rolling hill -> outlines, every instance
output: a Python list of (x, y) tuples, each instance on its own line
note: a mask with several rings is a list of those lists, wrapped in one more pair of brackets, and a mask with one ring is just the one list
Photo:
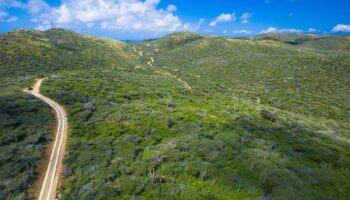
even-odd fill
[(296, 46), (307, 48), (309, 48), (320, 51), (335, 51), (339, 53), (339, 52), (346, 51), (346, 53), (348, 53), (350, 49), (350, 36), (343, 36), (325, 35), (303, 34), (264, 34), (253, 37), (251, 38), (253, 39), (264, 40), (272, 40), (277, 41), (291, 45)]
[(68, 114), (69, 135), (64, 174), (64, 183), (61, 192), (63, 199), (131, 199), (348, 199), (350, 188), (350, 139), (350, 70), (349, 37), (318, 35), (263, 35), (246, 39), (234, 39), (201, 35), (187, 32), (174, 33), (158, 39), (129, 43), (91, 37), (60, 29), (54, 29), (44, 32), (25, 30), (11, 31), (0, 36), (0, 70), (2, 92), (0, 98), (2, 123), (0, 127), (1, 147), (0, 198), (28, 198), (28, 189), (40, 171), (36, 170), (45, 146), (49, 141), (53, 117), (48, 107), (20, 91), (39, 77), (49, 77), (42, 85), (42, 93), (65, 106)]

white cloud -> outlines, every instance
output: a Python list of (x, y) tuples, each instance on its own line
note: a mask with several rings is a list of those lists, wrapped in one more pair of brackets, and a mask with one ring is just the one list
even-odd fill
[(278, 29), (274, 27), (269, 27), (268, 29), (264, 30), (263, 30), (259, 33), (263, 34), (274, 33), (286, 33), (284, 34), (293, 33), (301, 33), (304, 31), (297, 29)]
[(241, 22), (242, 23), (244, 24), (249, 23), (249, 19), (254, 15), (251, 13), (243, 13), (241, 17), (240, 16)]
[(9, 16), (9, 15), (8, 13), (4, 11), (0, 11), (0, 22), (13, 22), (18, 20), (18, 18), (14, 16)]
[(318, 30), (313, 28), (309, 28), (307, 32), (312, 33), (318, 32)]
[(264, 30), (263, 30), (259, 33), (278, 33), (278, 29), (274, 27), (269, 27), (268, 29)]
[(3, 19), (8, 16), (8, 13), (4, 11), (0, 11), (0, 19)]
[(210, 26), (216, 26), (218, 23), (225, 22), (235, 21), (236, 20), (236, 16), (235, 13), (229, 14), (228, 12), (227, 14), (224, 13), (220, 14), (218, 17), (217, 16), (215, 20), (210, 23)]
[(332, 30), (332, 32), (350, 32), (350, 25), (344, 24), (339, 24), (335, 26)]
[(170, 4), (170, 6), (169, 4), (166, 10), (169, 12), (173, 12), (177, 10), (177, 7), (174, 5)]
[(247, 35), (252, 33), (252, 31), (247, 30), (243, 29), (241, 30), (235, 30), (234, 29), (233, 34), (238, 34)]
[(204, 18), (201, 18), (197, 24), (194, 29), (196, 30), (200, 29), (203, 24), (204, 24), (205, 20)]
[(20, 2), (21, 1), (11, 0), (0, 0), (0, 22), (13, 22), (17, 20), (18, 18), (14, 16), (10, 16), (8, 12), (6, 12), (6, 9), (11, 8), (21, 8), (21, 9), (25, 8), (25, 4)]
[(64, 0), (60, 6), (56, 7), (51, 7), (42, 0), (30, 0), (28, 4), (28, 9), (33, 15), (32, 21), (38, 24), (38, 29), (43, 30), (51, 28), (52, 26), (57, 27), (69, 28), (86, 27), (99, 27), (103, 29), (135, 32), (137, 31), (160, 32), (171, 32), (181, 30), (189, 29), (190, 25), (182, 23), (179, 17), (172, 14), (176, 10), (176, 6), (170, 5), (165, 9), (158, 9), (157, 7), (161, 0), (144, 0), (146, 1), (137, 0)]
[(5, 8), (3, 7), (12, 8), (10, 7), (15, 8), (25, 8), (26, 6), (25, 4), (19, 1), (15, 0), (1, 0), (0, 3), (0, 7)]
[(16, 17), (10, 17), (6, 19), (6, 22), (14, 22), (18, 20), (18, 18)]
[(47, 4), (42, 0), (30, 0), (27, 5), (27, 7), (30, 13), (35, 14), (37, 14), (41, 12), (48, 11), (50, 10), (50, 6)]
[(304, 30), (294, 29), (280, 29), (279, 32), (282, 33), (302, 33), (303, 31)]

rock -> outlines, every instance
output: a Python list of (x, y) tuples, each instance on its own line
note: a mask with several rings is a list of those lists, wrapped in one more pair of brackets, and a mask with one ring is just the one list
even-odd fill
[(275, 116), (270, 112), (266, 110), (261, 110), (260, 113), (263, 118), (270, 121), (275, 122), (276, 120)]

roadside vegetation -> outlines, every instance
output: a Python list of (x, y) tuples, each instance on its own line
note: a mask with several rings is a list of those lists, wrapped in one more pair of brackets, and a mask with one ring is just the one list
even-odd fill
[[(9, 90), (8, 99), (26, 101), (19, 113), (25, 112), (22, 128), (30, 138), (35, 132), (33, 127), (46, 131), (43, 137), (48, 138), (53, 119), (48, 107), (31, 97), (29, 102), (19, 93), (22, 85), (41, 75), (49, 78), (41, 86), (41, 92), (65, 106), (68, 114), (69, 131), (62, 192), (63, 199), (174, 199), (346, 199), (350, 194), (350, 163), (349, 144), (350, 94), (347, 89), (350, 85), (350, 62), (347, 48), (332, 50), (332, 54), (325, 53), (314, 46), (310, 48), (271, 38), (232, 39), (203, 36), (191, 33), (178, 33), (156, 40), (127, 44), (83, 36), (63, 30), (51, 30), (47, 32), (13, 32), (2, 35), (1, 44), (13, 37), (23, 38), (38, 34), (50, 48), (43, 50), (52, 64), (44, 64), (41, 57), (29, 64), (24, 55), (18, 56), (23, 62), (9, 59), (1, 64), (3, 77), (9, 77), (10, 84), (3, 86)], [(1, 174), (1, 188), (4, 198), (23, 193), (26, 187), (14, 189), (4, 183), (17, 180), (21, 175), (14, 171), (10, 177), (8, 173)], [(1, 152), (1, 166), (20, 167), (26, 163), (11, 161), (20, 155)], [(1, 126), (1, 137), (13, 138), (18, 128), (16, 124)], [(23, 148), (28, 144), (15, 140), (9, 143), (17, 148)], [(2, 103), (11, 117), (17, 116), (8, 104)], [(39, 160), (40, 156), (27, 161), (34, 167)], [(24, 111), (29, 105), (36, 105), (37, 110)], [(1, 138), (1, 148), (7, 148), (8, 142)], [(27, 70), (25, 75), (27, 82), (23, 81), (23, 70)], [(32, 46), (35, 52), (43, 46)], [(8, 54), (0, 51), (0, 55), (7, 58)], [(43, 142), (33, 147), (41, 149)], [(27, 174), (34, 176), (34, 172), (27, 170)], [(29, 61), (33, 53), (27, 53)], [(17, 46), (15, 41), (10, 51)], [(33, 39), (25, 39), (32, 44)], [(59, 55), (67, 55), (63, 60)], [(184, 87), (184, 82), (192, 88)]]
[(52, 74), (61, 70), (88, 69), (98, 66), (102, 67), (114, 62), (116, 66), (118, 61), (129, 62), (126, 54), (119, 49), (126, 45), (120, 42), (84, 36), (71, 32), (58, 29), (54, 29), (46, 32), (41, 32), (30, 30), (21, 30), (9, 32), (0, 36), (0, 75), (1, 81), (0, 86), (2, 90), (0, 96), (0, 192), (0, 199), (25, 199), (29, 197), (25, 192), (33, 183), (37, 174), (36, 168), (43, 156), (45, 144), (52, 140), (52, 135), (54, 123), (54, 116), (49, 107), (45, 104), (28, 94), (23, 92), (23, 90), (34, 83), (35, 79)]

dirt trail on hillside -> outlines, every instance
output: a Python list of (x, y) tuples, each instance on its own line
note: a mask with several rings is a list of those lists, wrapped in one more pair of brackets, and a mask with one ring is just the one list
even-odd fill
[[(172, 77), (179, 81), (180, 82), (181, 82), (184, 87), (185, 88), (189, 90), (192, 90), (191, 86), (186, 82), (180, 78), (175, 75), (174, 75), (169, 72), (166, 73), (170, 74), (170, 77)], [(148, 65), (153, 68), (154, 68), (153, 64), (151, 64), (155, 62), (155, 61), (153, 57), (150, 57), (150, 61), (146, 63), (148, 64), (146, 65)], [(137, 51), (137, 50), (133, 45), (133, 51), (137, 54), (139, 54), (142, 58), (143, 56), (142, 51)]]
[(40, 99), (46, 103), (54, 109), (56, 117), (57, 123), (56, 133), (55, 137), (55, 141), (53, 145), (49, 161), (46, 167), (46, 172), (42, 174), (43, 178), (43, 182), (41, 184), (40, 193), (36, 197), (37, 199), (42, 200), (52, 200), (56, 199), (56, 194), (58, 186), (60, 173), (63, 165), (63, 160), (65, 152), (65, 145), (67, 136), (67, 132), (68, 126), (66, 113), (64, 109), (61, 105), (45, 96), (40, 93), (40, 88), (41, 84), (44, 79), (39, 79), (35, 84), (32, 90), (25, 90), (29, 93)]

